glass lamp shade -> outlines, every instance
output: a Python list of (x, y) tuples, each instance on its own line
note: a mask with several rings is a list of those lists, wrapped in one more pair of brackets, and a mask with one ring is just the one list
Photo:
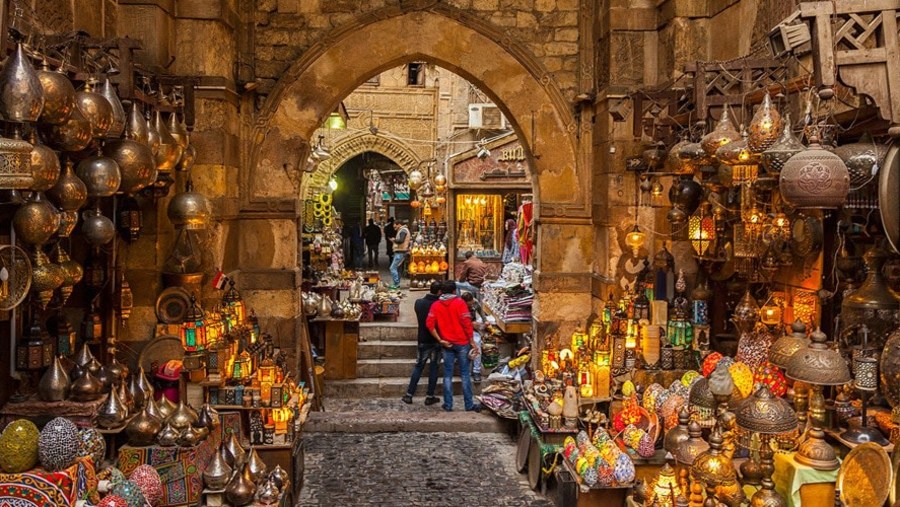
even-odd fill
[(231, 378), (235, 380), (243, 380), (249, 378), (252, 373), (252, 360), (248, 353), (244, 351), (233, 361), (231, 372)]
[(654, 482), (653, 489), (654, 498), (657, 505), (672, 505), (677, 497), (681, 494), (680, 487), (675, 471), (667, 462), (660, 471), (658, 476)]
[(714, 219), (710, 216), (705, 216), (701, 214), (700, 216), (696, 215), (690, 217), (689, 222), (689, 236), (695, 254), (701, 258), (706, 256), (713, 241), (716, 235)]
[(342, 115), (338, 112), (332, 112), (326, 120), (324, 124), (324, 128), (331, 129), (346, 129), (347, 125)]
[(641, 247), (643, 246), (646, 239), (646, 235), (639, 228), (637, 224), (635, 224), (632, 230), (626, 235), (625, 242), (628, 246), (632, 248), (632, 251), (635, 257), (637, 257), (639, 253)]
[(700, 378), (693, 383), (690, 390), (689, 403), (692, 419), (703, 428), (710, 428), (715, 425), (715, 413), (716, 403), (709, 389), (709, 382), (707, 378)]
[(267, 358), (268, 359), (263, 360), (259, 367), (257, 371), (257, 378), (261, 383), (263, 382), (274, 383), (276, 380), (276, 367), (274, 363), (271, 359)]
[(195, 296), (191, 295), (190, 299), (191, 305), (186, 315), (181, 330), (182, 345), (187, 352), (202, 351), (205, 347), (207, 342), (206, 335), (206, 330), (204, 320), (204, 313), (196, 301)]
[(780, 324), (782, 319), (782, 310), (780, 306), (776, 304), (767, 304), (760, 309), (760, 321), (764, 324), (770, 326), (776, 326)]

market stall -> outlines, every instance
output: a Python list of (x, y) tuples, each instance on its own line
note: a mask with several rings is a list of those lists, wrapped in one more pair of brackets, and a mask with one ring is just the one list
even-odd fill
[(465, 253), (471, 251), (488, 265), (492, 278), (499, 274), (504, 264), (515, 261), (529, 264), (533, 238), (531, 231), (531, 202), (532, 182), (524, 149), (514, 133), (510, 133), (492, 140), (487, 140), (474, 149), (455, 155), (449, 160), (449, 214), (455, 217), (455, 226), (448, 249), (453, 273), (459, 272)]

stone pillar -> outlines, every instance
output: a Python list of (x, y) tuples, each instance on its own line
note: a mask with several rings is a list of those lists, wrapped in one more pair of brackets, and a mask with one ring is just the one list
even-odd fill
[[(118, 33), (127, 35), (132, 38), (141, 40), (143, 44), (143, 50), (135, 53), (135, 62), (152, 67), (168, 68), (175, 53), (174, 43), (175, 39), (174, 27), (175, 0), (119, 0), (119, 7), (117, 21)], [(180, 5), (188, 2), (179, 2)]]

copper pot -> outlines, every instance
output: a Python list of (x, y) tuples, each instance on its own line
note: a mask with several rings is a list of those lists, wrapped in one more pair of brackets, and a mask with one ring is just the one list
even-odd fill
[(114, 118), (114, 113), (113, 108), (109, 101), (102, 95), (94, 91), (93, 84), (89, 81), (85, 86), (84, 90), (76, 92), (76, 106), (81, 112), (90, 124), (92, 138), (106, 138), (113, 124)]
[(76, 107), (75, 100), (76, 92), (71, 82), (63, 72), (50, 70), (46, 62), (37, 75), (43, 90), (44, 104), (39, 119), (41, 123), (58, 125), (67, 121)]
[(79, 163), (76, 169), (76, 174), (86, 185), (88, 197), (95, 198), (113, 196), (118, 189), (121, 183), (121, 175), (119, 166), (113, 159), (102, 155), (96, 155), (83, 160)]
[(133, 194), (156, 181), (157, 173), (155, 158), (151, 150), (147, 145), (132, 139), (122, 139), (107, 142), (102, 150), (104, 154), (116, 162), (120, 170), (120, 188), (124, 193)]
[(35, 70), (25, 54), (22, 44), (19, 44), (0, 70), (0, 116), (7, 121), (16, 122), (34, 122), (38, 120), (44, 103), (43, 90), (41, 83)]
[(80, 109), (76, 107), (65, 121), (59, 124), (55, 124), (43, 125), (41, 129), (48, 144), (57, 149), (69, 152), (77, 152), (85, 149), (91, 141), (92, 137), (91, 123), (82, 113)]
[(61, 174), (61, 166), (59, 158), (55, 152), (47, 146), (40, 143), (35, 133), (33, 133), (31, 139), (31, 143), (33, 147), (31, 151), (31, 168), (33, 179), (31, 190), (41, 192), (49, 190), (55, 185)]
[(59, 226), (59, 215), (49, 203), (45, 201), (40, 193), (35, 193), (28, 201), (17, 209), (13, 217), (12, 224), (18, 239), (32, 245), (40, 245), (46, 243)]
[(69, 212), (79, 210), (85, 203), (88, 197), (87, 188), (85, 184), (74, 172), (71, 160), (67, 160), (66, 164), (57, 182), (51, 189), (47, 191), (47, 195), (53, 203), (63, 211)]

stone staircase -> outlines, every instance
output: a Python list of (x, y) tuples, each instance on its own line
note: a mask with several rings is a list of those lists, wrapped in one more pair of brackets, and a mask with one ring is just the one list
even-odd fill
[[(461, 382), (458, 374), (454, 376), (454, 412), (442, 411), (440, 403), (429, 406), (424, 405), (428, 368), (423, 372), (413, 404), (407, 405), (399, 400), (405, 393), (417, 352), (416, 325), (402, 322), (361, 323), (358, 349), (357, 378), (344, 380), (325, 380), (323, 404), (324, 411), (311, 413), (305, 428), (306, 432), (341, 432), (364, 433), (389, 432), (446, 432), (501, 433), (510, 431), (508, 423), (492, 414), (486, 409), (481, 413), (465, 412), (461, 391)], [(442, 398), (443, 368), (441, 364), (436, 394)], [(476, 383), (473, 390), (477, 395), (480, 389)]]

